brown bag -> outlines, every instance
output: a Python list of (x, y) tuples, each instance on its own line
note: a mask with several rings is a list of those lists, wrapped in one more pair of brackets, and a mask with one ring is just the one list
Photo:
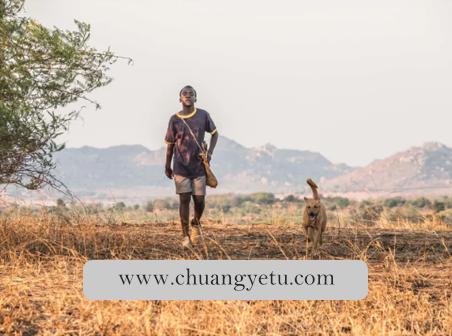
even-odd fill
[(199, 148), (201, 152), (200, 154), (199, 154), (203, 163), (206, 175), (206, 182), (207, 186), (214, 188), (216, 188), (218, 184), (218, 181), (213, 173), (209, 163), (208, 161), (207, 146), (204, 142), (201, 146), (197, 140), (196, 137), (190, 127), (183, 118), (179, 118), (182, 120), (189, 130), (192, 136)]
[(214, 188), (216, 188), (218, 184), (218, 182), (212, 170), (208, 161), (207, 155), (207, 151), (205, 148), (205, 144), (203, 144), (202, 151), (200, 155), (202, 159), (202, 161), (204, 165), (206, 176), (206, 182), (207, 186)]
[(203, 162), (205, 167), (206, 175), (206, 185), (212, 188), (216, 188), (218, 184), (218, 182), (212, 171), (208, 162), (204, 161)]

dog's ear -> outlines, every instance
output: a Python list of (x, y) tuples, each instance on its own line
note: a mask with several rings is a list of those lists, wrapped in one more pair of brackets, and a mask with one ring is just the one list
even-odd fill
[(304, 201), (307, 202), (309, 199), (306, 197), (304, 197)]

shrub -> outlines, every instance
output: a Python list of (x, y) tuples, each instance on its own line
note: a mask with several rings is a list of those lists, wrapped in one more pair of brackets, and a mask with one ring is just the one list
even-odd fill
[(152, 201), (148, 201), (145, 206), (144, 208), (146, 212), (153, 212), (154, 210), (154, 205)]
[(286, 196), (284, 199), (285, 202), (296, 202), (298, 201), (296, 197), (295, 196), (291, 194), (291, 195)]
[(123, 211), (126, 207), (125, 203), (121, 201), (122, 202), (118, 202), (114, 204), (113, 209), (117, 211)]
[(153, 209), (160, 210), (166, 210), (177, 209), (178, 207), (178, 203), (175, 201), (168, 199), (157, 199), (153, 201)]
[(255, 193), (251, 195), (252, 200), (257, 203), (260, 204), (265, 204), (269, 205), (274, 203), (276, 199), (273, 193), (259, 192), (260, 193)]
[(385, 200), (383, 203), (384, 206), (389, 208), (393, 208), (395, 207), (404, 205), (406, 202), (406, 200), (400, 197), (396, 197), (394, 198), (390, 198)]
[(387, 218), (391, 221), (399, 221), (399, 220), (412, 222), (417, 223), (421, 222), (424, 218), (420, 212), (415, 208), (411, 207), (398, 207), (398, 208), (388, 211), (389, 212)]
[(450, 225), (452, 225), (452, 209), (447, 209), (449, 210), (442, 211), (442, 212), (438, 214), (441, 220), (447, 224)]
[(343, 209), (350, 205), (351, 203), (351, 202), (348, 198), (342, 197), (327, 197), (329, 198), (325, 198), (326, 203), (331, 203), (334, 205), (329, 205), (329, 209), (330, 208), (336, 209), (338, 207)]
[(445, 203), (441, 201), (435, 200), (433, 203), (433, 210), (437, 213), (445, 210), (446, 208)]
[(428, 199), (424, 197), (420, 197), (410, 202), (411, 205), (416, 208), (423, 208), (430, 207), (432, 204), (432, 202)]
[(382, 206), (378, 205), (369, 205), (361, 207), (357, 213), (358, 217), (365, 221), (375, 221), (379, 219), (383, 210), (384, 210)]

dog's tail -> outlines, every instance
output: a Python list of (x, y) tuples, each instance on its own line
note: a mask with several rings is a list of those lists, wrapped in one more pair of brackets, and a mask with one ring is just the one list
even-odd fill
[(321, 199), (320, 198), (317, 190), (318, 188), (318, 187), (314, 181), (310, 178), (307, 179), (307, 184), (311, 187), (313, 194), (313, 198), (317, 200)]

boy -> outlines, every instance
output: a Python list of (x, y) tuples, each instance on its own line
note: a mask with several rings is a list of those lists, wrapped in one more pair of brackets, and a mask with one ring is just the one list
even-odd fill
[[(191, 248), (193, 243), (201, 236), (200, 221), (205, 206), (206, 180), (204, 167), (200, 155), (201, 151), (199, 147), (203, 144), (205, 132), (212, 134), (207, 155), (209, 163), (218, 138), (218, 133), (209, 113), (204, 110), (195, 108), (194, 105), (197, 99), (196, 92), (193, 87), (187, 85), (179, 92), (179, 100), (182, 105), (182, 110), (171, 117), (169, 123), (165, 139), (167, 146), (165, 172), (166, 176), (170, 179), (174, 178), (176, 188), (176, 192), (179, 196), (180, 203), (179, 210), (183, 237), (182, 244), (184, 247)], [(189, 209), (191, 197), (194, 202), (194, 217), (191, 221), (192, 229), (191, 238), (189, 232)], [(171, 162), (174, 156), (173, 169), (171, 169)]]

